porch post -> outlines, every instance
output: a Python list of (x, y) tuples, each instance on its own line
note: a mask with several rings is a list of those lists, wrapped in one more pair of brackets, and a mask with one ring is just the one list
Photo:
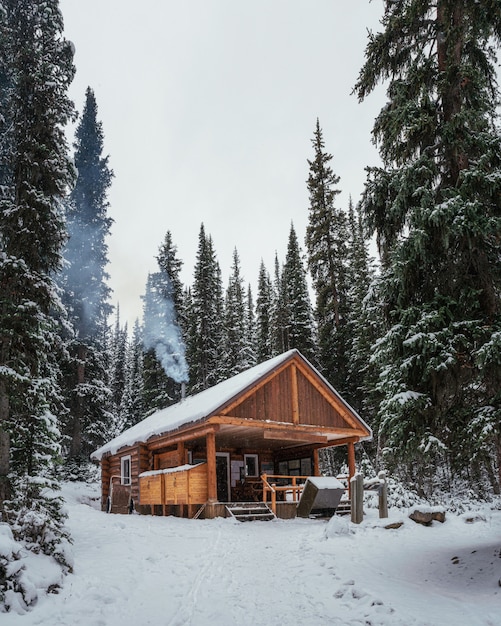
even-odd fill
[(316, 476), (321, 476), (320, 470), (319, 455), (319, 450), (320, 449), (316, 448), (313, 451), (313, 475)]
[(208, 491), (208, 502), (213, 503), (217, 502), (217, 487), (216, 464), (216, 457), (215, 432), (208, 432), (206, 436), (207, 469)]
[(348, 451), (348, 458), (349, 478), (348, 482), (351, 492), (351, 480), (355, 474), (356, 470), (355, 461), (355, 447), (353, 442), (349, 442), (347, 445)]
[(184, 465), (186, 461), (185, 446), (184, 442), (179, 442), (177, 446), (178, 460), (178, 464), (180, 465)]

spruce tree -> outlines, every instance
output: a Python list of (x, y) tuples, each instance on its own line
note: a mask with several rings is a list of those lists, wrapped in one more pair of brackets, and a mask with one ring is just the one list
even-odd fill
[(225, 378), (223, 334), (223, 326), (224, 304), (222, 288), (221, 270), (215, 254), (212, 238), (205, 234), (205, 229), (202, 223), (200, 230), (198, 247), (189, 310), (189, 317), (187, 321), (187, 360), (189, 364), (189, 385), (190, 391), (195, 393), (212, 386)]
[(296, 348), (307, 358), (313, 362), (317, 363), (316, 351), (315, 332), (312, 308), (308, 288), (306, 274), (302, 257), (302, 253), (293, 224), (291, 225), (286, 257), (281, 278), (281, 290), (286, 318), (287, 340), (284, 346), (285, 350)]
[(308, 256), (308, 267), (312, 277), (316, 300), (315, 313), (318, 329), (319, 360), (323, 372), (327, 379), (343, 394), (348, 392), (347, 380), (350, 357), (350, 340), (348, 325), (349, 315), (347, 267), (348, 261), (348, 226), (346, 212), (336, 206), (336, 198), (340, 191), (337, 187), (340, 179), (334, 174), (330, 164), (333, 156), (326, 152), (320, 123), (317, 118), (313, 141), (314, 159), (308, 160), (310, 171), (307, 183), (310, 201), (309, 212), (309, 220), (305, 238)]
[(224, 334), (224, 362), (226, 370), (225, 377), (231, 377), (249, 368), (250, 362), (249, 346), (247, 342), (246, 321), (246, 304), (244, 294), (244, 287), (240, 269), (240, 260), (236, 248), (233, 254), (233, 262), (225, 299)]
[[(57, 357), (61, 349), (59, 320), (65, 316), (53, 279), (61, 264), (61, 254), (66, 235), (62, 202), (73, 176), (63, 127), (73, 116), (73, 108), (66, 92), (74, 74), (72, 46), (62, 37), (63, 23), (57, 1), (32, 2), (17, 0), (4, 0), (2, 58), (8, 60), (10, 88), (6, 104), (10, 124), (8, 129), (3, 128), (2, 157), (9, 165), (0, 201), (0, 386), (0, 449), (1, 453), (0, 504), (4, 520), (9, 522), (17, 539), (24, 541), (27, 548), (53, 555), (63, 565), (66, 561), (64, 546), (66, 533), (60, 499), (54, 493), (58, 486), (53, 474), (54, 464), (60, 453), (60, 437), (58, 421), (62, 408)], [(35, 595), (25, 599), (27, 604), (37, 600)]]
[(256, 320), (253, 296), (250, 283), (247, 288), (247, 295), (245, 313), (245, 333), (246, 357), (247, 367), (250, 368), (257, 364), (257, 345), (256, 324)]
[(109, 403), (111, 418), (108, 429), (111, 436), (117, 435), (123, 431), (128, 418), (128, 411), (126, 405), (126, 390), (128, 386), (128, 370), (127, 365), (128, 343), (128, 329), (126, 323), (122, 328), (120, 316), (120, 307), (118, 305), (115, 311), (115, 319), (113, 329), (108, 344), (108, 349), (110, 365), (109, 378), (109, 385), (111, 397)]
[(280, 354), (290, 349), (289, 330), (289, 324), (290, 322), (287, 295), (283, 278), (283, 269), (280, 265), (277, 254), (275, 254), (274, 269), (274, 276), (272, 286), (271, 328), (270, 330), (272, 357)]
[(142, 337), (142, 330), (138, 320), (135, 321), (131, 339), (127, 346), (126, 365), (125, 387), (122, 399), (122, 405), (124, 408), (124, 429), (129, 428), (143, 419), (146, 414), (144, 403), (144, 374), (143, 376), (144, 361)]
[(388, 101), (376, 120), (373, 133), (380, 150), (382, 168), (370, 167), (362, 205), (367, 219), (377, 236), (383, 260), (380, 291), (387, 331), (377, 344), (374, 357), (380, 364), (383, 399), (379, 414), (379, 434), (389, 460), (400, 465), (409, 478), (430, 491), (445, 455), (455, 471), (464, 474), (484, 468), (493, 479), (495, 462), (501, 469), (501, 268), (498, 243), (501, 239), (500, 138), (496, 122), (497, 91), (495, 50), (501, 34), (501, 4), (494, 2), (400, 0), (385, 4), (382, 33), (370, 35), (365, 62), (354, 90), (362, 101), (380, 81), (389, 79)]
[(185, 345), (179, 312), (183, 309), (183, 289), (180, 277), (182, 263), (177, 257), (177, 248), (173, 243), (171, 234), (168, 230), (157, 258), (159, 271), (149, 275), (144, 300), (143, 330), (144, 360), (143, 366), (144, 384), (144, 405), (147, 414), (165, 407), (179, 400), (181, 396), (181, 384), (187, 382), (188, 369), (185, 358)]
[(109, 301), (110, 290), (107, 284), (108, 275), (106, 269), (108, 262), (106, 239), (109, 235), (112, 220), (107, 215), (108, 208), (107, 195), (113, 175), (108, 164), (108, 157), (102, 157), (104, 139), (102, 125), (97, 118), (97, 105), (93, 91), (88, 87), (83, 113), (75, 133), (75, 163), (78, 177), (67, 204), (67, 223), (69, 238), (65, 251), (66, 264), (60, 278), (63, 289), (63, 297), (75, 334), (68, 343), (69, 359), (65, 364), (65, 399), (70, 410), (64, 432), (69, 438), (68, 458), (73, 462), (80, 463), (88, 459), (90, 452), (103, 444), (109, 417), (108, 408), (110, 395), (107, 376), (109, 366), (106, 350), (107, 320), (111, 312)]
[(270, 276), (262, 259), (261, 261), (258, 278), (256, 305), (256, 358), (258, 363), (265, 361), (272, 357), (273, 353), (272, 348), (272, 318), (273, 288)]
[(375, 277), (373, 262), (369, 255), (367, 239), (365, 235), (359, 210), (356, 210), (350, 196), (348, 211), (349, 238), (348, 243), (347, 266), (347, 274), (349, 286), (347, 292), (347, 308), (349, 312), (346, 328), (349, 339), (346, 390), (347, 398), (353, 406), (367, 416), (372, 416), (374, 412), (374, 391), (377, 381), (375, 369), (371, 364), (372, 346), (379, 335), (380, 325), (378, 312), (373, 309), (371, 305), (370, 295), (371, 285)]

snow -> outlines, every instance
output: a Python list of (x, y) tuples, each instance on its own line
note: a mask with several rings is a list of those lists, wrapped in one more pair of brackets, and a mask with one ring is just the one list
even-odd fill
[[(218, 409), (222, 407), (234, 397), (288, 360), (295, 354), (300, 354), (297, 350), (293, 349), (269, 360), (259, 364), (239, 374), (193, 396), (189, 396), (177, 404), (168, 407), (153, 414), (127, 430), (94, 452), (91, 457), (95, 460), (101, 460), (102, 456), (107, 453), (115, 454), (120, 448), (147, 441), (151, 437), (169, 432), (189, 423), (196, 422), (213, 413)], [(344, 405), (349, 406), (332, 387), (305, 358), (300, 355), (340, 400)], [(350, 406), (350, 410), (370, 431), (370, 429)]]
[[(109, 515), (98, 510), (99, 486), (74, 483), (63, 485), (74, 544), (74, 573), (67, 576), (59, 593), (43, 594), (32, 611), (23, 615), (9, 613), (0, 615), (1, 626), (127, 626), (161, 624), (165, 626), (295, 625), (308, 626), (442, 626), (447, 625), (492, 626), (501, 624), (501, 502), (496, 510), (485, 506), (473, 512), (456, 516), (448, 512), (446, 522), (424, 527), (408, 519), (406, 510), (392, 510), (389, 520), (378, 520), (376, 510), (368, 509), (363, 523), (355, 527), (346, 517), (336, 517), (329, 521), (304, 519), (241, 523), (230, 519), (199, 520), (133, 515)], [(387, 522), (404, 522), (400, 529), (385, 529)]]
[(139, 477), (149, 477), (158, 475), (163, 474), (168, 474), (180, 472), (187, 471), (199, 466), (201, 464), (186, 464), (184, 465), (178, 466), (171, 468), (156, 470), (146, 471), (139, 474)]
[(307, 480), (319, 489), (333, 489), (335, 488), (345, 490), (345, 486), (335, 477), (309, 477)]

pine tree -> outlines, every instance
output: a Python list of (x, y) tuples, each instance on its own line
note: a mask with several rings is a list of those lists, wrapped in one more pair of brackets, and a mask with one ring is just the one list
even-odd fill
[(224, 334), (224, 360), (226, 371), (226, 377), (231, 377), (249, 368), (250, 356), (248, 352), (247, 336), (246, 331), (246, 313), (244, 293), (243, 279), (240, 272), (240, 260), (236, 248), (233, 254), (233, 262), (225, 299)]
[(348, 221), (350, 234), (348, 243), (347, 272), (349, 287), (347, 291), (347, 301), (349, 314), (346, 327), (349, 340), (346, 389), (347, 397), (351, 405), (365, 415), (370, 416), (374, 415), (375, 401), (374, 392), (377, 382), (377, 375), (374, 368), (371, 364), (372, 346), (379, 335), (380, 328), (379, 313), (372, 308), (370, 298), (370, 292), (375, 276), (368, 250), (368, 242), (364, 233), (360, 212), (355, 210), (350, 196), (348, 212)]
[(189, 311), (187, 343), (187, 360), (189, 364), (189, 384), (191, 392), (198, 392), (220, 382), (225, 378), (223, 355), (224, 354), (222, 321), (224, 313), (221, 272), (214, 250), (212, 238), (206, 235), (203, 223), (199, 235), (199, 241)]
[(409, 479), (430, 490), (445, 454), (456, 472), (485, 468), (492, 478), (496, 452), (498, 470), (501, 466), (501, 275), (499, 244), (501, 239), (500, 138), (495, 122), (498, 99), (495, 49), (501, 34), (501, 5), (497, 2), (474, 2), (443, 0), (431, 3), (401, 0), (385, 4), (383, 32), (370, 36), (364, 64), (355, 89), (359, 99), (364, 99), (379, 82), (389, 78), (388, 101), (376, 120), (373, 132), (383, 163), (381, 168), (370, 168), (362, 205), (369, 224), (376, 231), (383, 261), (380, 290), (387, 331), (377, 345), (374, 358), (379, 361), (382, 376), (380, 389), (384, 395), (379, 414), (381, 442), (390, 460), (405, 467)]
[(275, 356), (284, 352), (291, 348), (289, 336), (289, 323), (290, 323), (288, 302), (285, 284), (283, 280), (283, 269), (280, 265), (277, 254), (275, 254), (274, 269), (274, 277), (272, 285), (271, 330), (270, 328), (272, 356)]
[(305, 269), (303, 264), (302, 253), (293, 224), (291, 224), (287, 252), (280, 284), (286, 315), (287, 342), (283, 345), (286, 350), (296, 348), (307, 358), (313, 362), (317, 362), (316, 354), (315, 333), (312, 308), (309, 295)]
[(144, 403), (144, 377), (143, 370), (144, 366), (143, 362), (144, 360), (142, 338), (142, 330), (138, 320), (136, 320), (133, 330), (132, 337), (127, 347), (126, 364), (125, 389), (122, 398), (122, 404), (125, 417), (124, 429), (129, 428), (143, 419), (146, 415)]
[(120, 307), (118, 305), (115, 311), (115, 321), (108, 348), (110, 361), (109, 385), (111, 394), (110, 407), (110, 412), (112, 417), (109, 429), (109, 434), (116, 435), (123, 431), (128, 418), (128, 412), (124, 408), (124, 394), (127, 387), (127, 356), (128, 334), (127, 324), (122, 328), (120, 317)]
[(250, 368), (257, 364), (257, 347), (256, 324), (256, 319), (252, 290), (249, 283), (247, 290), (247, 296), (245, 312), (245, 333), (246, 357), (247, 367)]
[(308, 266), (312, 277), (316, 300), (315, 313), (318, 329), (319, 360), (323, 372), (327, 379), (343, 394), (348, 392), (347, 380), (350, 357), (348, 322), (350, 314), (348, 299), (347, 265), (348, 261), (348, 226), (346, 213), (335, 206), (336, 198), (340, 191), (337, 187), (340, 179), (334, 174), (330, 164), (333, 156), (326, 152), (321, 128), (317, 118), (315, 133), (312, 142), (314, 148), (315, 156), (313, 160), (308, 160), (310, 171), (307, 183), (310, 198), (309, 219), (305, 238), (308, 255)]
[(272, 348), (272, 335), (271, 328), (273, 296), (273, 288), (270, 276), (264, 264), (263, 259), (261, 261), (258, 278), (258, 287), (256, 305), (256, 358), (258, 363), (265, 361), (272, 357), (273, 353)]
[[(2, 58), (8, 60), (11, 89), (6, 103), (10, 125), (2, 137), (2, 157), (10, 164), (0, 200), (0, 383), (0, 449), (1, 453), (0, 506), (17, 539), (25, 542), (26, 547), (52, 555), (63, 564), (67, 563), (64, 546), (66, 534), (60, 500), (53, 492), (59, 487), (53, 475), (54, 463), (60, 452), (58, 417), (62, 410), (57, 357), (61, 350), (60, 329), (54, 311), (62, 320), (64, 312), (52, 276), (60, 269), (62, 248), (66, 237), (62, 201), (73, 175), (63, 128), (74, 113), (66, 91), (74, 75), (72, 47), (62, 36), (63, 24), (57, 1), (31, 2), (16, 0), (4, 0)], [(36, 601), (36, 597), (25, 598), (27, 604)]]
[(179, 400), (181, 396), (182, 383), (186, 383), (188, 370), (185, 358), (185, 345), (179, 311), (183, 316), (183, 288), (180, 278), (182, 263), (177, 257), (177, 248), (173, 243), (171, 234), (168, 230), (157, 259), (159, 271), (149, 276), (145, 296), (143, 342), (145, 351), (143, 372), (144, 376), (144, 404), (147, 413), (163, 408)]
[(108, 275), (105, 269), (108, 263), (106, 239), (109, 234), (112, 221), (107, 215), (108, 206), (107, 195), (113, 175), (108, 164), (108, 157), (102, 157), (104, 139), (102, 125), (97, 119), (97, 105), (93, 91), (88, 87), (83, 113), (75, 135), (75, 161), (78, 177), (67, 204), (67, 222), (69, 237), (65, 252), (66, 264), (60, 278), (63, 289), (63, 301), (68, 311), (74, 330), (74, 335), (68, 346), (70, 358), (65, 367), (65, 399), (70, 410), (65, 430), (70, 442), (68, 453), (69, 459), (78, 463), (87, 460), (91, 451), (102, 445), (110, 415), (106, 409), (109, 403), (109, 392), (107, 376), (108, 366), (106, 348), (107, 320), (111, 312), (109, 301), (110, 290), (107, 284)]

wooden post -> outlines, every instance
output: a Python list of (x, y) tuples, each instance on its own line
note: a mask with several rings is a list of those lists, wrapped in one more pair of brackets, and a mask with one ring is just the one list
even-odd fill
[(217, 485), (216, 462), (216, 457), (215, 432), (208, 432), (206, 436), (207, 471), (208, 491), (208, 503), (217, 503)]
[(272, 484), (273, 490), (271, 493), (271, 507), (274, 514), (276, 517), (276, 495), (275, 484)]
[(348, 481), (349, 496), (352, 497), (351, 490), (351, 480), (356, 473), (355, 458), (355, 448), (353, 442), (349, 442), (347, 445), (348, 451), (348, 466), (349, 470)]
[(363, 475), (357, 472), (350, 480), (351, 504), (351, 519), (352, 523), (358, 524), (363, 521)]
[(387, 490), (386, 472), (382, 471), (378, 473), (378, 477), (380, 481), (379, 494), (379, 518), (387, 518), (388, 516)]
[(184, 465), (185, 463), (185, 446), (184, 442), (180, 442), (177, 444), (178, 464), (179, 465)]
[(319, 450), (320, 449), (316, 448), (313, 451), (313, 475), (316, 476), (320, 476), (320, 469), (319, 454)]

